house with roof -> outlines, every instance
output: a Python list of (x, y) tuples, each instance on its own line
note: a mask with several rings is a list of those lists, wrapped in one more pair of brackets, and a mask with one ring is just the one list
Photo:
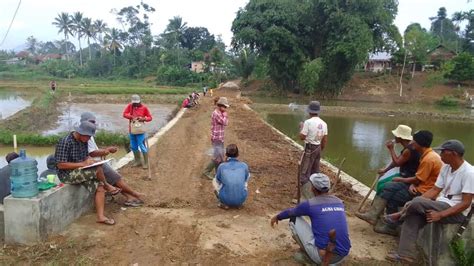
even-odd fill
[(387, 70), (391, 70), (392, 66), (391, 61), (392, 56), (388, 53), (384, 52), (380, 52), (376, 53), (369, 54), (369, 58), (364, 67), (365, 72), (383, 72)]
[(456, 56), (456, 52), (453, 51), (441, 44), (435, 48), (427, 53), (428, 57), (429, 64), (438, 67), (444, 62), (450, 60)]

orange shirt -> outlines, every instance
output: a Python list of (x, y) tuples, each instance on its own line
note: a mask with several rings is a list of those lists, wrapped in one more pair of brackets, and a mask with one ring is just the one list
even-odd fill
[(420, 158), (420, 163), (418, 169), (416, 173), (416, 178), (421, 181), (416, 187), (416, 190), (421, 193), (423, 193), (429, 190), (433, 187), (440, 172), (442, 166), (442, 162), (440, 156), (430, 148), (427, 148)]

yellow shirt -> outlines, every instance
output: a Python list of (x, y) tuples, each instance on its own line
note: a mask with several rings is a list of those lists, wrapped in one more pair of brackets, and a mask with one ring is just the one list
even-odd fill
[(442, 166), (442, 162), (440, 156), (430, 148), (427, 148), (420, 158), (420, 163), (416, 174), (416, 178), (421, 181), (416, 187), (416, 189), (419, 193), (423, 193), (429, 190), (433, 187), (440, 172)]

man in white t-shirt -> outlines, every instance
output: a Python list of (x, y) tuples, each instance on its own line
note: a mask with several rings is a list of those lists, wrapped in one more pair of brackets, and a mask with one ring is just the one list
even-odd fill
[(415, 198), (407, 208), (401, 233), (399, 247), (397, 252), (389, 254), (386, 259), (401, 262), (412, 262), (415, 260), (416, 242), (419, 230), (424, 227), (427, 223), (437, 222), (442, 223), (463, 223), (470, 210), (474, 194), (474, 167), (462, 158), (465, 150), (463, 144), (457, 140), (449, 140), (433, 150), (439, 150), (441, 158), (444, 163), (434, 187), (429, 190), (419, 197)]
[(311, 190), (311, 183), (309, 182), (309, 178), (312, 174), (320, 172), (320, 165), (321, 151), (323, 151), (326, 145), (328, 132), (327, 125), (319, 116), (320, 110), (320, 105), (319, 101), (311, 101), (307, 108), (307, 111), (310, 117), (309, 119), (305, 120), (302, 126), (300, 134), (300, 139), (305, 141), (305, 146), (304, 153), (302, 157), (300, 172), (300, 176), (301, 196), (306, 199), (309, 199), (313, 197)]

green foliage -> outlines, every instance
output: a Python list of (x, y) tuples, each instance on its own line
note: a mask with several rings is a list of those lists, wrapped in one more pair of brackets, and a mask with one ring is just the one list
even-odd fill
[(234, 65), (236, 69), (238, 75), (242, 77), (246, 81), (252, 73), (255, 67), (256, 60), (256, 56), (253, 52), (248, 49), (243, 49), (240, 53), (238, 57), (234, 59)]
[(446, 107), (454, 107), (458, 106), (458, 100), (450, 96), (443, 96), (443, 98), (435, 103), (439, 104), (438, 105)]
[(449, 246), (451, 253), (451, 255), (455, 261), (457, 266), (469, 266), (474, 265), (474, 249), (467, 247), (462, 239), (457, 239), (450, 242)]
[(107, 76), (111, 74), (112, 72), (113, 64), (113, 60), (114, 59), (109, 56), (105, 56), (89, 61), (84, 71), (89, 76), (99, 77), (103, 76)]
[(426, 80), (424, 82), (423, 87), (430, 88), (434, 87), (433, 86), (442, 84), (446, 83), (447, 80), (444, 77), (444, 73), (441, 71), (436, 71), (428, 73)]
[(461, 53), (450, 61), (451, 62), (447, 63), (445, 77), (458, 82), (462, 82), (468, 80), (474, 80), (474, 57), (468, 53)]
[(409, 58), (416, 63), (421, 64), (421, 65), (426, 64), (428, 57), (427, 51), (434, 49), (438, 43), (434, 36), (429, 33), (424, 29), (418, 23), (414, 23), (409, 25), (405, 31), (404, 37), (405, 41), (405, 47), (408, 52)]
[(429, 18), (432, 20), (431, 27), (431, 31), (438, 39), (439, 43), (452, 50), (455, 51), (457, 50), (458, 37), (456, 33), (456, 28), (451, 19), (447, 18), (447, 11), (445, 7), (440, 7), (437, 14), (435, 17)]
[(304, 64), (303, 66), (303, 70), (300, 74), (299, 81), (299, 83), (302, 87), (306, 93), (311, 95), (315, 92), (319, 82), (319, 78), (323, 69), (323, 63), (321, 57), (310, 62)]
[(387, 50), (392, 51), (402, 40), (393, 22), (397, 11), (397, 1), (392, 0), (370, 1), (329, 1), (251, 0), (244, 9), (239, 11), (233, 23), (232, 30), (234, 34), (233, 44), (234, 48), (248, 47), (256, 51), (268, 61), (268, 73), (271, 79), (280, 87), (288, 90), (297, 88), (305, 62), (311, 61), (317, 58), (321, 58), (323, 63), (322, 69), (319, 73), (317, 88), (324, 93), (339, 93), (344, 84), (349, 80), (356, 66), (365, 60), (369, 51)]
[[(43, 146), (56, 145), (60, 139), (66, 135), (66, 133), (61, 134), (57, 135), (47, 135), (22, 133), (17, 134), (17, 144), (28, 145)], [(95, 139), (98, 145), (120, 145), (127, 144), (129, 141), (128, 137), (125, 135), (117, 133), (112, 133), (104, 131), (100, 131), (96, 134)], [(13, 133), (9, 131), (0, 130), (0, 144), (7, 145), (13, 145)]]
[(195, 73), (186, 68), (181, 67), (177, 66), (162, 66), (158, 68), (157, 75), (157, 83), (161, 85), (167, 85), (184, 86), (188, 84), (200, 81), (200, 77)]
[(74, 61), (62, 60), (48, 60), (40, 66), (49, 74), (57, 77), (66, 78), (72, 78), (76, 76), (79, 72), (79, 67)]
[(178, 88), (180, 87), (175, 88), (171, 87), (169, 88), (165, 87), (160, 88), (144, 87), (134, 87), (130, 86), (124, 87), (97, 87), (93, 86), (91, 87), (77, 88), (67, 89), (63, 89), (64, 91), (68, 91), (80, 94), (88, 94), (92, 95), (97, 94), (141, 94), (139, 95), (150, 94), (172, 95), (181, 94), (187, 94), (196, 89), (194, 88)]

